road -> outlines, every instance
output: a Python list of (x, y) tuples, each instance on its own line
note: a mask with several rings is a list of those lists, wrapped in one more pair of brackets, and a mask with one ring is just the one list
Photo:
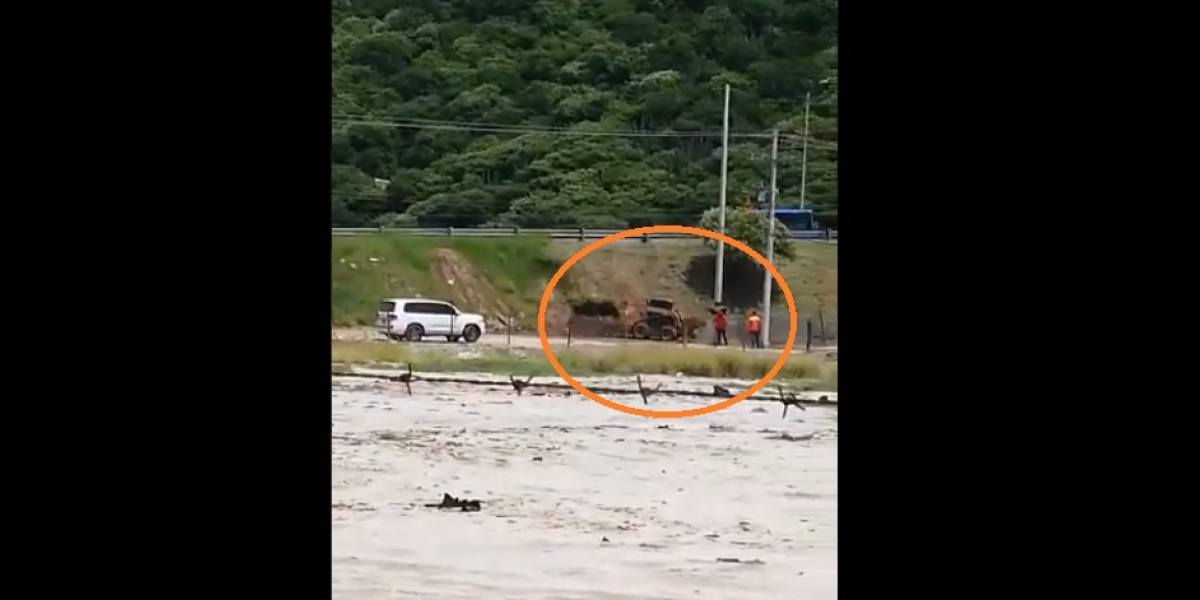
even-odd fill
[[(603, 229), (587, 229), (581, 230), (577, 228), (555, 229), (527, 229), (475, 228), (458, 229), (436, 228), (396, 228), (390, 229), (368, 228), (332, 228), (332, 236), (395, 235), (418, 237), (477, 237), (498, 238), (526, 236), (556, 239), (595, 240), (610, 236), (625, 230)], [(827, 230), (795, 230), (788, 232), (793, 240), (836, 240), (839, 232), (835, 229)], [(693, 233), (649, 233), (648, 240), (684, 239), (695, 238)]]
[[(510, 337), (502, 333), (484, 334), (476, 345), (491, 348), (541, 349), (540, 339), (537, 335), (515, 334)], [(658, 341), (582, 338), (572, 338), (570, 347), (654, 347), (677, 346)], [(333, 328), (332, 339), (340, 341), (359, 341), (384, 340), (372, 328)], [(778, 353), (778, 348), (762, 350), (743, 349), (739, 346), (718, 348), (703, 344), (689, 344), (689, 348), (702, 349), (707, 351), (768, 352)], [(444, 349), (451, 345), (443, 340), (426, 340), (412, 345), (417, 348)], [(566, 337), (552, 336), (548, 339), (552, 346), (556, 348), (568, 346)], [(831, 346), (812, 347), (813, 353), (837, 351), (837, 345)], [(803, 348), (803, 340), (798, 337), (797, 345), (802, 354)]]

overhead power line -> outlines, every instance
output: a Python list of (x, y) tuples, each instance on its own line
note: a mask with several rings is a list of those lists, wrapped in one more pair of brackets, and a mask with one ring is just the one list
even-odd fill
[[(601, 130), (571, 129), (539, 126), (490, 124), (486, 123), (412, 118), (382, 118), (357, 115), (334, 114), (331, 122), (336, 125), (357, 125), (420, 130), (435, 130), (526, 135), (531, 134), (577, 137), (656, 138), (696, 139), (721, 137), (721, 131), (687, 131)], [(729, 137), (739, 139), (770, 139), (772, 134), (759, 132), (731, 132)], [(837, 144), (816, 139), (809, 139), (810, 148), (836, 150)], [(781, 139), (797, 142), (803, 140), (803, 136), (781, 133)]]

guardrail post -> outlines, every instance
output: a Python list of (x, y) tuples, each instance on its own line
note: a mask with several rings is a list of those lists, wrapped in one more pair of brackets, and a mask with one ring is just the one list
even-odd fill
[(644, 233), (642, 237), (643, 244), (644, 243), (648, 243), (650, 238), (649, 233)]
[(519, 226), (517, 227), (513, 227), (513, 235), (516, 236), (520, 235), (520, 230)]
[(454, 228), (452, 227), (447, 227), (447, 235), (449, 236), (453, 236), (454, 234)]
[(813, 335), (813, 326), (812, 319), (808, 318), (806, 324), (806, 353), (811, 352), (811, 348)]
[(826, 227), (825, 232), (825, 237), (826, 241), (830, 241), (832, 238), (832, 229)]
[(585, 229), (581, 227), (582, 228), (578, 228), (579, 241), (585, 241)]
[(822, 345), (827, 345), (827, 340), (823, 315), (823, 309), (818, 308), (818, 315), (819, 323), (821, 331), (821, 341)]
[(675, 309), (674, 315), (678, 321), (679, 325), (680, 342), (682, 347), (686, 349), (687, 345), (688, 331), (688, 324), (683, 317), (681, 312)]

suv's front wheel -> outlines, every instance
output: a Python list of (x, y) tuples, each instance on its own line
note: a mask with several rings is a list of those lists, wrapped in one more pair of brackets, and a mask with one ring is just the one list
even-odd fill
[(416, 324), (412, 324), (406, 329), (404, 337), (410, 342), (417, 342), (421, 341), (424, 332), (422, 327)]
[(474, 343), (481, 337), (481, 331), (479, 327), (475, 325), (467, 325), (463, 331), (463, 337), (467, 343)]

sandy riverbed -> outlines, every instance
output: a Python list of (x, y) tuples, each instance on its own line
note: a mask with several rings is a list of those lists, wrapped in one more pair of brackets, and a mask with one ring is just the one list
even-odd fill
[[(647, 419), (616, 412), (578, 396), (514, 396), (512, 390), (420, 385), (407, 397), (403, 385), (334, 378), (332, 400), (333, 599), (385, 598), (567, 600), (837, 598), (837, 408), (815, 407), (780, 418), (780, 405), (746, 401), (716, 414), (687, 419)], [(479, 513), (445, 512), (420, 506), (440, 500), (443, 492), (483, 500)], [(695, 407), (711, 400), (697, 398), (662, 398), (655, 409)], [(812, 438), (806, 442), (779, 439), (781, 433)], [(641, 405), (640, 398), (612, 398)]]

